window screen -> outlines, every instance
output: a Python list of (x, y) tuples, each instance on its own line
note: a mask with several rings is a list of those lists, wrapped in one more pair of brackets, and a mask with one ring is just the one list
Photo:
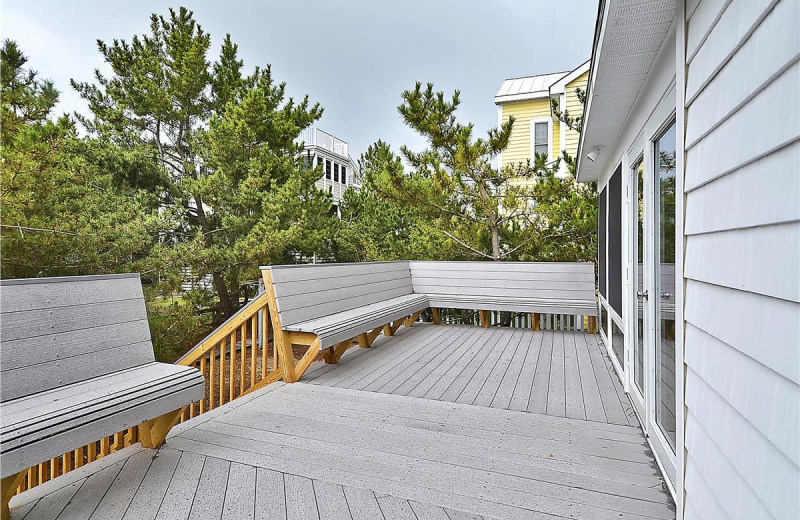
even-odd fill
[(325, 175), (327, 179), (331, 179), (331, 162), (330, 160), (326, 160), (326, 166)]
[(621, 164), (613, 174), (608, 185), (608, 217), (607, 221), (608, 233), (608, 292), (607, 301), (620, 317), (622, 312), (622, 184)]
[(604, 187), (599, 196), (598, 201), (599, 208), (598, 209), (598, 283), (599, 291), (602, 296), (607, 298), (606, 283), (606, 207), (607, 189)]
[(339, 182), (339, 165), (336, 163), (334, 163), (333, 178), (333, 179), (335, 182)]
[(347, 171), (346, 166), (342, 165), (341, 168), (340, 179), (341, 177), (341, 183), (345, 184), (346, 186), (347, 182)]
[(548, 123), (544, 122), (536, 122), (534, 130), (535, 133), (534, 138), (534, 147), (535, 153), (543, 154), (548, 155)]

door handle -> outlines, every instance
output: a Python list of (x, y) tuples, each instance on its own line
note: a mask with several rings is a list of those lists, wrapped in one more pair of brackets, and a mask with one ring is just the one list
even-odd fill
[(668, 292), (663, 292), (665, 293), (660, 293), (660, 298), (663, 299), (669, 299), (672, 295), (672, 294)]
[(636, 295), (637, 295), (638, 298), (643, 299), (648, 299), (648, 291), (637, 291)]

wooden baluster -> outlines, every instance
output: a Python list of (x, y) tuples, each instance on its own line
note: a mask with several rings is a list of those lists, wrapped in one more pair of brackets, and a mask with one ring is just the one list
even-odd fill
[(114, 443), (111, 448), (112, 452), (116, 452), (124, 446), (123, 432), (119, 432), (114, 435)]
[(217, 349), (216, 345), (210, 350), (209, 371), (209, 393), (208, 391), (209, 399), (209, 410), (213, 410), (215, 405), (214, 400), (215, 402), (216, 379), (215, 381), (216, 373), (216, 349)]
[(225, 401), (225, 377), (226, 369), (225, 365), (226, 355), (226, 340), (222, 340), (220, 343), (220, 354), (219, 377), (219, 405), (222, 406)]
[(111, 452), (110, 445), (110, 440), (108, 436), (107, 436), (100, 440), (100, 456), (102, 457), (107, 455)]
[(58, 476), (58, 458), (54, 458), (50, 460), (50, 479), (54, 478)]
[(62, 457), (62, 474), (64, 474), (70, 471), (71, 469), (71, 453), (65, 453)]
[(246, 321), (240, 326), (240, 366), (239, 373), (240, 377), (239, 384), (239, 395), (244, 394), (246, 367), (246, 354), (247, 332)]
[(25, 489), (30, 489), (36, 485), (35, 482), (35, 468), (31, 468), (28, 470), (27, 481), (27, 488)]
[(268, 310), (265, 306), (261, 311), (261, 375), (262, 379), (266, 377), (268, 373), (268, 342), (267, 333), (269, 316)]
[(229, 402), (234, 399), (235, 383), (235, 363), (236, 357), (235, 353), (236, 341), (236, 331), (234, 330), (230, 336), (230, 355), (229, 378)]
[(251, 328), (251, 337), (250, 360), (250, 379), (248, 388), (252, 387), (256, 382), (256, 356), (258, 335), (257, 326), (257, 314), (254, 314), (251, 318), (250, 322)]
[(83, 446), (74, 450), (73, 454), (74, 458), (74, 469), (77, 469), (83, 466), (84, 461), (83, 452)]
[[(203, 354), (200, 360), (200, 369), (201, 373), (204, 377), (205, 380), (209, 380), (206, 371), (206, 360), (207, 354)], [(206, 399), (205, 397), (200, 401), (199, 408), (199, 413), (202, 414), (206, 411)]]
[(41, 462), (38, 466), (38, 481), (40, 484), (46, 481), (45, 478), (45, 464)]

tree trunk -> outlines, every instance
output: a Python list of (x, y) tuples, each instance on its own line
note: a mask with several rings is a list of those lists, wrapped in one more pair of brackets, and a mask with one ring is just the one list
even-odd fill
[(499, 230), (496, 224), (490, 224), (490, 229), (492, 244), (492, 256), (494, 261), (498, 261), (501, 260), (500, 244), (499, 237)]
[(224, 318), (226, 319), (234, 314), (238, 310), (236, 304), (233, 300), (225, 284), (225, 282), (221, 274), (217, 273), (213, 273), (212, 276), (214, 286), (220, 301), (220, 305)]

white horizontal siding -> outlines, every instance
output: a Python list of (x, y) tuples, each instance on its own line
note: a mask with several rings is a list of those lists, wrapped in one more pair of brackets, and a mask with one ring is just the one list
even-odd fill
[[(800, 204), (797, 199), (800, 191), (800, 141), (795, 143), (737, 170), (732, 173), (688, 193), (686, 202), (685, 235), (691, 235), (766, 225), (800, 220)], [(772, 204), (752, 204), (752, 200), (771, 200)], [(721, 212), (720, 208), (730, 208)]]
[(796, 0), (704, 0), (687, 2), (687, 50), (686, 119), (684, 292), (685, 434), (684, 518), (800, 518), (800, 442), (800, 174), (800, 41), (797, 37), (800, 3)]

